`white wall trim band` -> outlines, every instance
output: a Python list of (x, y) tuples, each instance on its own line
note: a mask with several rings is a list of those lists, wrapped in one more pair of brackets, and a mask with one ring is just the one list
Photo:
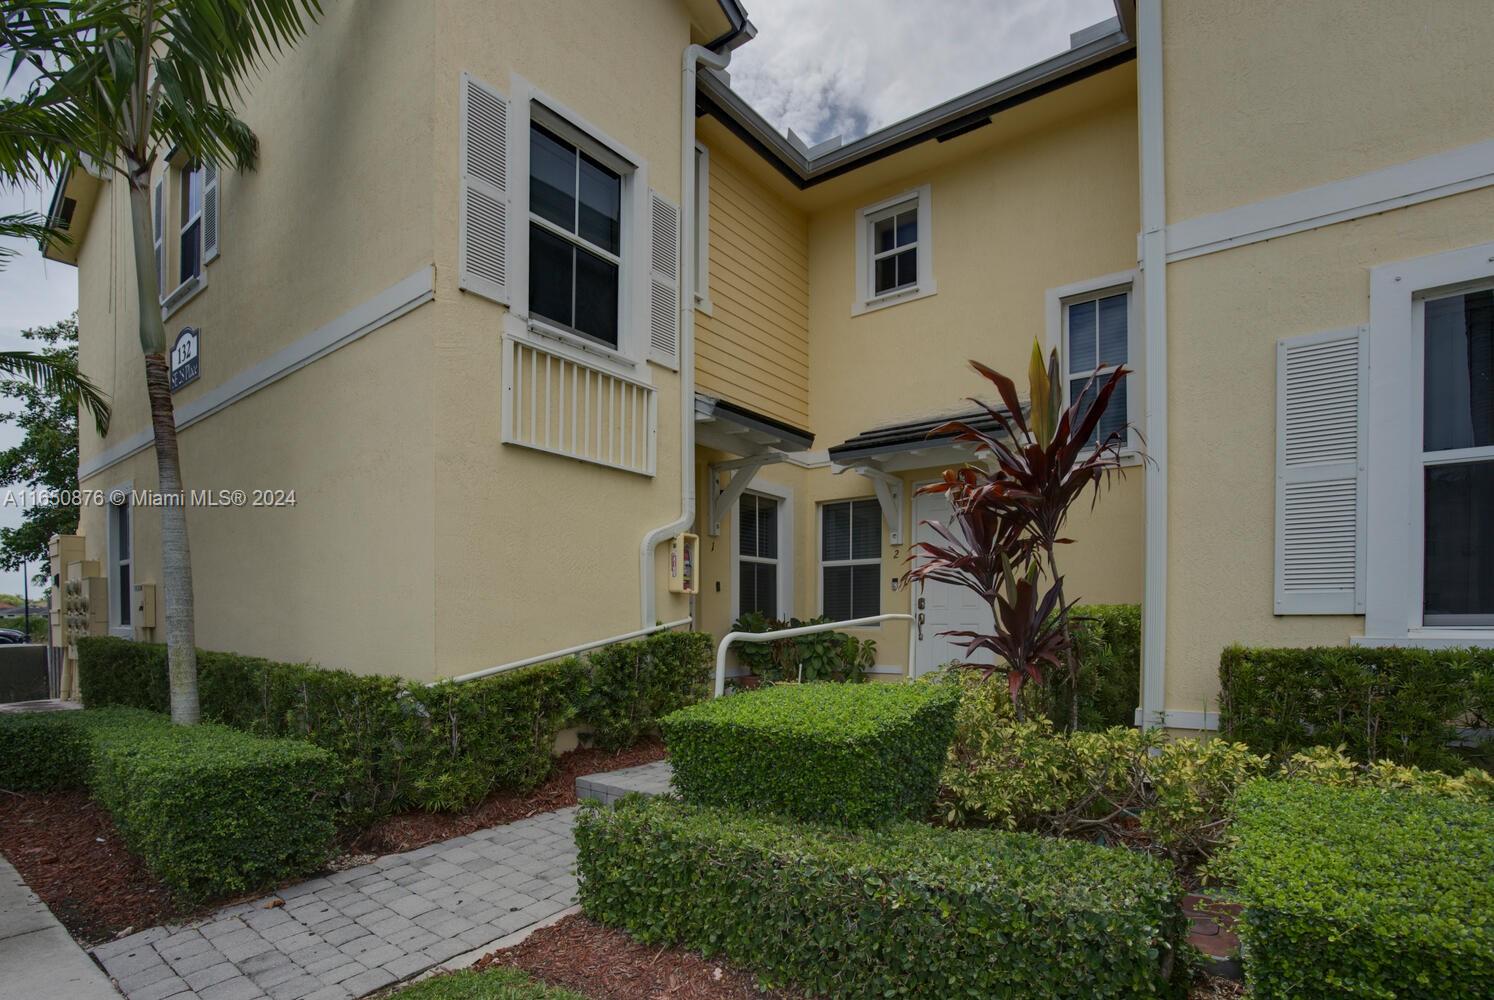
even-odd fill
[(1412, 160), (1386, 168), (1172, 224), (1167, 229), (1167, 259), (1169, 263), (1342, 222), (1494, 185), (1494, 139)]
[[(429, 266), (421, 269), (260, 362), (231, 377), (175, 411), (178, 432), (220, 411), (342, 347), (371, 333), (434, 298), (434, 268)], [(145, 430), (131, 436), (78, 465), (80, 482), (150, 447), (153, 441), (152, 432)]]

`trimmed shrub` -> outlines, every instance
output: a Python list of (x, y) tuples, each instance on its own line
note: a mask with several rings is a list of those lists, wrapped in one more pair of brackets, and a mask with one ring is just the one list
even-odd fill
[(1462, 770), (1466, 761), (1449, 747), (1461, 725), (1477, 726), (1488, 717), (1494, 680), (1494, 650), (1333, 647), (1270, 649), (1231, 646), (1221, 656), (1220, 735), (1281, 760), (1313, 745), (1342, 746), (1351, 757), (1368, 763), (1383, 759), (1424, 768)]
[[(760, 680), (769, 682), (790, 681), (810, 683), (831, 680), (857, 683), (866, 681), (866, 672), (875, 664), (876, 640), (858, 638), (846, 632), (827, 631), (762, 642), (738, 642), (732, 647), (738, 662), (749, 669)], [(759, 612), (748, 612), (731, 624), (730, 631), (765, 632), (830, 622), (826, 615), (810, 619), (771, 619)]]
[(1177, 903), (1183, 891), (1166, 865), (1144, 855), (1077, 842), (990, 831), (951, 831), (908, 822), (860, 833), (631, 796), (612, 808), (584, 805), (576, 826), (581, 903), (588, 916), (649, 942), (675, 944), (742, 963), (773, 984), (797, 983), (813, 993), (837, 997), (1161, 997), (1178, 995), (1187, 922)]
[(85, 788), (89, 781), (93, 746), (92, 733), (107, 728), (169, 727), (169, 721), (158, 714), (129, 709), (106, 709), (94, 711), (73, 711), (0, 715), (0, 789), (11, 791), (52, 791)]
[[(339, 823), (354, 827), (401, 808), (464, 809), (498, 788), (530, 789), (548, 776), (555, 735), (580, 714), (595, 713), (598, 740), (609, 747), (624, 744), (654, 725), (658, 715), (706, 693), (712, 665), (710, 637), (694, 633), (660, 633), (637, 642), (598, 651), (586, 659), (569, 658), (459, 684), (445, 683), (432, 686), (385, 675), (367, 675), (220, 652), (198, 651), (199, 687), (203, 718), (257, 734), (300, 738), (333, 752), (340, 766)], [(165, 646), (107, 637), (89, 637), (79, 641), (79, 680), (88, 706), (121, 705), (163, 711), (169, 706)]]
[(689, 802), (779, 813), (798, 818), (845, 825), (875, 824), (902, 817), (923, 818), (932, 803), (952, 733), (957, 699), (951, 690), (934, 685), (879, 684), (778, 685), (688, 707), (665, 718), (661, 723), (673, 767), (675, 786)]
[(1239, 924), (1250, 996), (1269, 1000), (1292, 998), (1394, 998), (1398, 1000), (1484, 1000), (1494, 992), (1494, 810), (1433, 795), (1362, 788), (1332, 788), (1310, 782), (1254, 782), (1239, 794), (1234, 845), (1211, 865), (1212, 874), (1229, 882), (1245, 908)]
[(127, 845), (169, 886), (186, 898), (199, 899), (244, 893), (317, 868), (327, 860), (335, 832), (331, 804), (336, 769), (331, 754), (301, 741), (263, 739), (220, 726), (175, 727), (169, 725), (104, 729), (94, 734), (92, 794), (110, 813)]
[[(1117, 726), (1133, 726), (1138, 705), (1141, 663), (1141, 608), (1134, 605), (1079, 605), (1072, 610), (1071, 623), (1079, 669), (1080, 729), (1097, 730)], [(1051, 700), (1044, 710), (1050, 718), (1068, 720), (1068, 679), (1059, 672), (1053, 675), (1053, 683), (1043, 688)]]
[(1480, 768), (1468, 768), (1459, 776), (1386, 761), (1364, 764), (1347, 757), (1340, 749), (1317, 747), (1295, 754), (1282, 765), (1280, 776), (1314, 782), (1334, 787), (1366, 787), (1421, 792), (1445, 796), (1462, 802), (1494, 804), (1494, 775)]
[(618, 644), (594, 651), (587, 656), (590, 673), (588, 692), (580, 715), (593, 729), (596, 744), (606, 749), (626, 747), (657, 728), (659, 718), (711, 695), (714, 640), (707, 632), (663, 632), (639, 641)]

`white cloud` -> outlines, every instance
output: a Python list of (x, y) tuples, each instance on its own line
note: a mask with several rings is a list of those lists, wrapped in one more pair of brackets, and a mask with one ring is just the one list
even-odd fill
[(1069, 48), (1069, 32), (1115, 15), (1112, 0), (836, 0), (827, 4), (805, 0), (747, 0), (748, 14), (759, 30), (758, 37), (735, 52), (730, 69), (733, 88), (780, 131), (790, 127), (811, 143), (839, 134), (850, 140), (1000, 78)]

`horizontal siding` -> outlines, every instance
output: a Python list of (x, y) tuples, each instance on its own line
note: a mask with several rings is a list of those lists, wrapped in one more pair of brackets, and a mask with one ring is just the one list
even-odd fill
[(770, 417), (802, 427), (808, 426), (808, 218), (772, 195), (727, 156), (713, 149), (710, 156), (709, 289), (714, 315), (696, 315), (696, 374), (699, 391), (726, 399)]

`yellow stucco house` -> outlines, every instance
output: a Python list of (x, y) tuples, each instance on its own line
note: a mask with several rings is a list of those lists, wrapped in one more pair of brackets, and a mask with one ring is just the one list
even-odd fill
[[(358, 2), (341, 2), (255, 85), (242, 112), (261, 138), (262, 167), (243, 176), (171, 162), (156, 181), (160, 306), (180, 347), (175, 401), (188, 489), (262, 491), (266, 506), (188, 506), (202, 646), (425, 679), (466, 673), (657, 624), (690, 620), (720, 635), (742, 610), (842, 619), (916, 610), (923, 634), (892, 621), (874, 629), (880, 674), (919, 674), (954, 655), (936, 632), (979, 620), (957, 591), (899, 589), (909, 545), (940, 503), (914, 489), (972, 455), (926, 433), (984, 387), (965, 359), (1021, 373), (1034, 336), (1059, 348), (1068, 383), (1122, 362), (1132, 368), (1122, 414), (1135, 427), (1131, 473), (1076, 519), (1067, 565), (1072, 594), (1144, 605), (1143, 724), (1211, 728), (1224, 645), (1494, 642), (1494, 107), (1488, 95), (1494, 28), (1486, 0), (1443, 0), (1431, 8), (1379, 0), (1117, 0), (1114, 18), (1075, 34), (1069, 51), (854, 141), (809, 147), (776, 131), (731, 90), (729, 57), (754, 31), (736, 0)], [(53, 200), (75, 241), (49, 253), (80, 268), (81, 367), (114, 395), (117, 418), (105, 439), (82, 427), (80, 478), (85, 489), (149, 491), (155, 478), (134, 322), (125, 192), (75, 170)], [(157, 639), (165, 622), (137, 614), (130, 588), (159, 580), (156, 512), (108, 504), (85, 508), (78, 533), (109, 579), (109, 629)], [(672, 539), (698, 534), (698, 595), (668, 589)]]

